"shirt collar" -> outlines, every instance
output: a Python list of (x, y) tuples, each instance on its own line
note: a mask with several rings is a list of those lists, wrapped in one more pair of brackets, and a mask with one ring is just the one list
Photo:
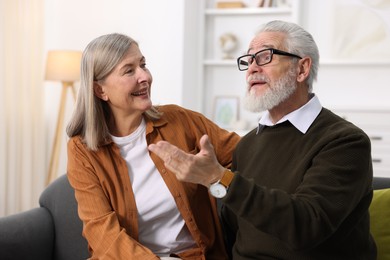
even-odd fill
[[(260, 128), (264, 126), (271, 126), (282, 123), (288, 120), (296, 128), (301, 132), (305, 134), (320, 112), (322, 107), (318, 98), (315, 94), (311, 94), (310, 100), (304, 105), (298, 109), (286, 115), (277, 122), (276, 124), (272, 123), (269, 112), (265, 111), (259, 121), (259, 127)], [(258, 132), (262, 130), (258, 129)]]

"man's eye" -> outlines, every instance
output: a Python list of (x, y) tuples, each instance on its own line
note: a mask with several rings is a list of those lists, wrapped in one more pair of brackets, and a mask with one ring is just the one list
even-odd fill
[(142, 68), (146, 68), (146, 63), (143, 63), (139, 66)]

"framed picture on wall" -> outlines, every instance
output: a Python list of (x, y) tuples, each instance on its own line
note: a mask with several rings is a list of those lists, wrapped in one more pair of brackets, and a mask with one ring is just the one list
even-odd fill
[(234, 123), (238, 121), (239, 119), (239, 97), (235, 96), (216, 96), (214, 101), (213, 118), (214, 122), (223, 128), (229, 129), (233, 128)]

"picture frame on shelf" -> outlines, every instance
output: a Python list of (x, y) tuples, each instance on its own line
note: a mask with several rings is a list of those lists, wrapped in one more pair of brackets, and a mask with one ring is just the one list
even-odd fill
[(228, 129), (232, 129), (234, 125), (234, 123), (238, 121), (239, 119), (239, 97), (237, 96), (216, 96), (214, 101), (213, 116), (213, 121), (222, 128)]

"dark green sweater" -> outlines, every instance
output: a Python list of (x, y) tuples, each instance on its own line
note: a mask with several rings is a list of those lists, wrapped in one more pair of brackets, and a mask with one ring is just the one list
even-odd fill
[(257, 134), (255, 129), (242, 138), (235, 151), (232, 170), (236, 173), (227, 195), (223, 200), (222, 217), (224, 228), (229, 238), (233, 259), (325, 259), (329, 260), (342, 259), (376, 259), (376, 246), (369, 232), (369, 214), (368, 210), (372, 197), (372, 169), (370, 141), (366, 134), (360, 129), (326, 109), (322, 109), (319, 115), (304, 135), (288, 121), (271, 127), (265, 127)]

